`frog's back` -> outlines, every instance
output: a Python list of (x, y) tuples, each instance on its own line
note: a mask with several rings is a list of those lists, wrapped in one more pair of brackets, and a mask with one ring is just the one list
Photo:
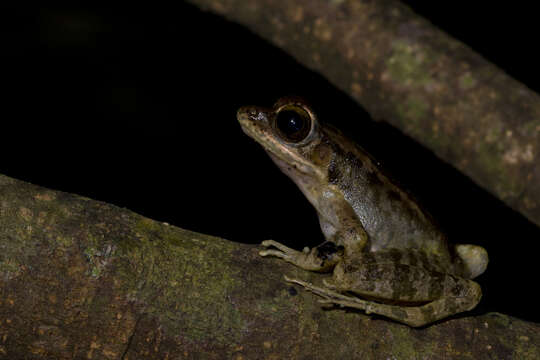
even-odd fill
[(333, 146), (334, 154), (328, 169), (328, 181), (339, 187), (359, 218), (370, 239), (371, 250), (376, 251), (389, 248), (404, 249), (420, 249), (429, 254), (440, 256), (449, 260), (449, 253), (445, 235), (439, 228), (432, 218), (417, 202), (410, 194), (396, 184), (360, 146), (342, 136), (340, 132), (332, 127), (324, 126), (324, 134), (328, 137), (327, 142)]

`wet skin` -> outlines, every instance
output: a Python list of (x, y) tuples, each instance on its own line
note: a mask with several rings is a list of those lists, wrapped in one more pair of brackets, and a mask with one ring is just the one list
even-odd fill
[(248, 106), (238, 110), (237, 117), (244, 132), (260, 144), (279, 168), (294, 181), (316, 210), (326, 241), (315, 248), (298, 251), (272, 240), (266, 240), (262, 244), (266, 249), (259, 253), (263, 256), (275, 256), (306, 270), (322, 272), (333, 272), (333, 280), (318, 286), (299, 280), (286, 278), (289, 282), (298, 284), (322, 297), (323, 303), (360, 309), (381, 315), (411, 326), (422, 326), (454, 314), (473, 309), (481, 299), (481, 287), (472, 279), (485, 271), (488, 261), (487, 253), (481, 246), (448, 243), (445, 235), (433, 220), (410, 195), (386, 175), (375, 160), (358, 145), (330, 126), (320, 123), (309, 105), (299, 98), (282, 98), (271, 108)]

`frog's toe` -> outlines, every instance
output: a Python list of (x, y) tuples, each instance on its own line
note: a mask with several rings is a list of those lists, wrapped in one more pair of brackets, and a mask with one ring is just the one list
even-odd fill
[(276, 241), (272, 240), (264, 240), (261, 244), (262, 246), (267, 247), (273, 247), (284, 252), (289, 253), (293, 253), (297, 252), (297, 251), (286, 246)]
[(276, 241), (272, 240), (265, 240), (261, 242), (261, 245), (265, 247), (269, 247), (275, 245), (273, 244), (277, 243)]
[(285, 253), (280, 250), (261, 250), (260, 252), (259, 250), (259, 255), (264, 257), (267, 256), (273, 256), (287, 260), (290, 259), (290, 255), (289, 255)]
[(289, 276), (284, 275), (284, 277), (285, 281), (299, 285), (308, 288), (312, 286), (310, 283), (297, 279), (287, 277)]
[(368, 302), (358, 299), (353, 298), (345, 299), (337, 299), (330, 296), (322, 296), (325, 298), (317, 302), (327, 305), (338, 306), (342, 308), (348, 307), (363, 310), (368, 314), (372, 312), (372, 310), (368, 303)]
[(336, 306), (343, 307), (342, 305), (336, 303), (334, 300), (328, 298), (326, 299), (322, 299), (318, 300), (318, 302), (327, 308), (331, 308)]
[(324, 286), (329, 289), (333, 290), (337, 290), (337, 287), (331, 282), (325, 279), (322, 280)]

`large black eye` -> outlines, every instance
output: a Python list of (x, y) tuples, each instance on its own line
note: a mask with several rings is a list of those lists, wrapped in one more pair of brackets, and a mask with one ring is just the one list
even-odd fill
[(305, 139), (309, 135), (311, 128), (311, 119), (308, 113), (304, 110), (298, 107), (286, 107), (278, 112), (275, 122), (276, 128), (284, 139), (289, 142), (297, 143)]

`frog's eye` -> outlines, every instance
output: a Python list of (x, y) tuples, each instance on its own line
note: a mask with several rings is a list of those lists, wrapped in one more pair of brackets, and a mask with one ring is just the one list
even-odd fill
[(312, 121), (310, 116), (303, 108), (296, 106), (286, 106), (279, 110), (275, 119), (275, 126), (280, 135), (285, 141), (293, 143), (298, 143), (305, 139), (310, 133), (312, 126)]

